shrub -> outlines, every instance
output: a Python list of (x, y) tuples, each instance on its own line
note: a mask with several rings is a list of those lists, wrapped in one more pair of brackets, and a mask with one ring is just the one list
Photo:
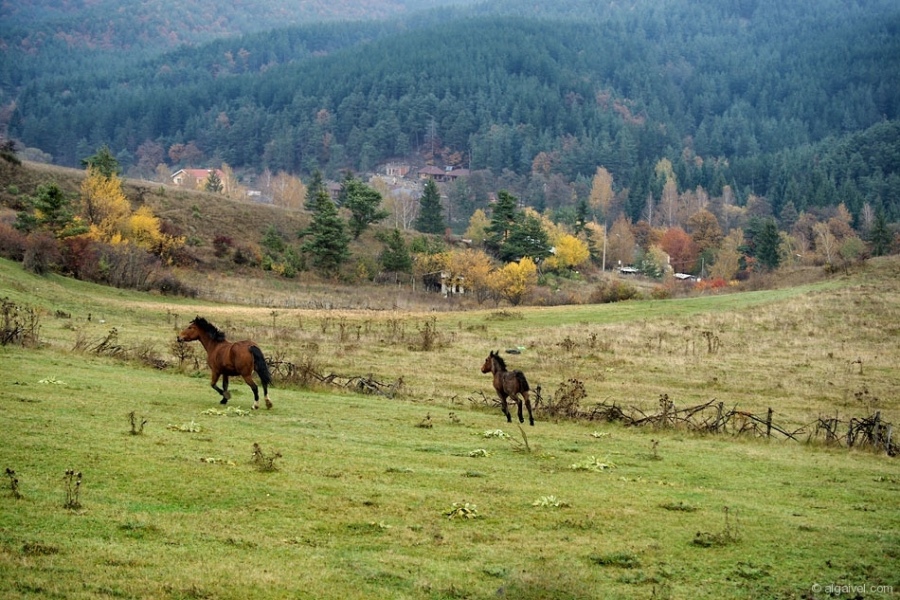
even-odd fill
[(62, 258), (57, 241), (52, 234), (44, 232), (38, 232), (27, 237), (23, 257), (23, 266), (26, 270), (36, 274), (41, 275), (51, 272), (61, 264)]
[(134, 289), (144, 291), (149, 290), (152, 277), (160, 267), (160, 260), (141, 249), (131, 246), (104, 246), (100, 258), (99, 265), (100, 275), (103, 282), (115, 287), (126, 289)]
[(660, 285), (653, 288), (651, 292), (651, 297), (656, 300), (663, 300), (672, 298), (673, 291), (671, 287), (667, 286)]
[(97, 243), (89, 238), (81, 236), (65, 238), (61, 243), (61, 252), (63, 260), (63, 270), (78, 279), (89, 281), (99, 281), (100, 277), (98, 268), (99, 258), (99, 249)]
[(634, 285), (628, 282), (617, 280), (602, 280), (597, 286), (590, 298), (590, 303), (609, 303), (640, 298), (640, 293)]
[(23, 260), (26, 244), (26, 236), (7, 223), (0, 221), (0, 256), (17, 261)]
[(213, 240), (214, 254), (217, 258), (221, 258), (225, 256), (229, 250), (233, 247), (234, 243), (232, 238), (228, 236), (220, 235)]
[(152, 288), (158, 291), (164, 295), (171, 295), (195, 298), (198, 294), (197, 290), (186, 284), (179, 279), (170, 271), (166, 270), (155, 277), (152, 283)]

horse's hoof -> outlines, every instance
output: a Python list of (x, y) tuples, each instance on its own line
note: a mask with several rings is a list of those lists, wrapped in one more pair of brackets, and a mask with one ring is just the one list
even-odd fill
[(252, 406), (253, 411), (254, 410), (258, 410), (259, 409), (259, 405), (256, 403), (255, 402)]
[(220, 404), (223, 405), (227, 404), (228, 400), (228, 399), (224, 397), (220, 400)]
[(266, 399), (266, 407), (267, 409), (271, 409), (273, 406), (272, 402), (268, 399)]
[(223, 394), (223, 397), (226, 401), (231, 399), (231, 392), (226, 390)]

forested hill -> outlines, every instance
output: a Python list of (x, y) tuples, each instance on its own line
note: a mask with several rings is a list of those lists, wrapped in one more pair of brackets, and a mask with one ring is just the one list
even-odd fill
[(217, 37), (230, 36), (313, 22), (391, 19), (436, 6), (464, 4), (472, 0), (300, 0), (289, 2), (278, 0), (209, 1), (205, 0), (79, 0), (69, 2), (54, 0), (23, 0), (16, 2), (6, 0), (0, 3), (3, 45), (7, 50), (18, 48), (40, 51), (43, 45), (60, 42), (77, 51), (97, 48), (119, 50), (146, 47), (170, 47), (208, 41)]
[[(845, 202), (856, 216), (864, 203), (886, 210), (892, 220), (900, 219), (900, 9), (895, 0), (635, 0), (625, 3), (572, 0), (544, 3), (503, 0), (461, 9), (444, 8), (401, 21), (307, 25), (219, 40), (124, 66), (90, 65), (64, 76), (36, 77), (16, 92), (9, 136), (52, 155), (55, 162), (71, 166), (106, 143), (126, 167), (141, 164), (141, 147), (194, 143), (205, 162), (223, 161), (240, 172), (281, 171), (303, 175), (319, 168), (334, 176), (343, 168), (367, 170), (386, 160), (428, 152), (436, 162), (518, 176), (517, 189), (538, 207), (566, 208), (581, 193), (599, 165), (609, 169), (619, 190), (628, 190), (626, 211), (637, 219), (649, 196), (658, 198), (663, 185), (655, 168), (663, 158), (671, 163), (681, 189), (700, 187), (717, 196), (727, 184), (745, 199), (750, 193), (766, 197), (776, 214), (789, 201), (797, 208)], [(6, 79), (13, 80), (21, 66), (5, 65)]]

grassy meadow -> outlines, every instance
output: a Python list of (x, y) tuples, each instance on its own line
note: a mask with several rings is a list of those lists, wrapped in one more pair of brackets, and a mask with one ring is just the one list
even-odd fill
[[(874, 260), (856, 272), (820, 282), (775, 290), (607, 305), (450, 311), (303, 310), (167, 298), (24, 273), (19, 265), (0, 259), (0, 296), (10, 308), (31, 309), (39, 344), (0, 346), (0, 467), (7, 471), (0, 488), (0, 597), (13, 599), (482, 598), (891, 598), (900, 594), (900, 462), (882, 452), (805, 442), (819, 417), (862, 418), (879, 410), (884, 420), (900, 425), (900, 260)], [(572, 379), (584, 385), (583, 407), (612, 402), (630, 414), (654, 414), (664, 394), (678, 409), (711, 401), (758, 416), (773, 409), (773, 422), (799, 438), (700, 434), (680, 428), (625, 427), (618, 423), (553, 419), (539, 406), (535, 428), (507, 423), (493, 401), (492, 380), (479, 369), (489, 350), (500, 350), (511, 369), (522, 369), (547, 403)], [(359, 376), (398, 386), (393, 397), (357, 393), (351, 386), (289, 385), (275, 378), (272, 410), (251, 411), (252, 393), (238, 379), (226, 409), (210, 387), (202, 347), (175, 345), (177, 330), (199, 313), (228, 333), (229, 339), (255, 338), (269, 359), (349, 382)]]

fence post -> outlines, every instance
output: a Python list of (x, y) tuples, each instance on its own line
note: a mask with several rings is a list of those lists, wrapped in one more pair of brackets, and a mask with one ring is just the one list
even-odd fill
[(766, 421), (766, 433), (767, 437), (771, 437), (772, 419), (773, 414), (773, 410), (770, 406), (768, 409)]

